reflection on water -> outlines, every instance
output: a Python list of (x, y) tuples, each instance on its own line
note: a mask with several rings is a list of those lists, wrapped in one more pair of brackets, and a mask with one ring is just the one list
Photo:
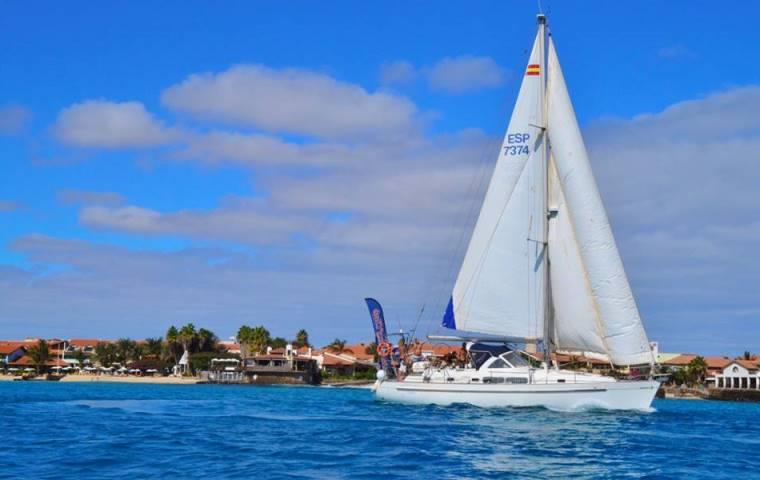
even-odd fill
[(0, 384), (4, 407), (0, 422), (6, 440), (20, 447), (0, 449), (2, 477), (59, 478), (64, 474), (97, 478), (154, 478), (170, 476), (224, 478), (274, 477), (293, 478), (390, 478), (481, 478), (528, 477), (559, 478), (693, 477), (732, 478), (757, 470), (756, 452), (760, 446), (759, 405), (716, 402), (658, 401), (653, 412), (618, 412), (598, 411), (558, 412), (541, 409), (483, 409), (462, 405), (447, 407), (399, 405), (374, 401), (370, 391), (358, 389), (222, 386), (197, 386), (39, 383), (19, 382)]

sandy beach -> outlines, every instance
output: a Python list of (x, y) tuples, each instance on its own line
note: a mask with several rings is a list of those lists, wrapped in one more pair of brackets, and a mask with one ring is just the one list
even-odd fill
[[(87, 383), (91, 382), (122, 383), (162, 384), (175, 384), (188, 385), (200, 383), (200, 379), (192, 377), (157, 377), (113, 376), (101, 375), (103, 376), (91, 375), (66, 375), (58, 381), (63, 382), (74, 382)], [(20, 378), (8, 375), (0, 375), (0, 381), (13, 381)], [(32, 381), (45, 381), (44, 376), (33, 379)]]

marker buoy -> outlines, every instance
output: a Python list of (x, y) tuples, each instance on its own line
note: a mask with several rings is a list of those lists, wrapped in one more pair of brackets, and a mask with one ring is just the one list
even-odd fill
[(391, 355), (392, 351), (392, 346), (387, 342), (382, 342), (377, 348), (377, 352), (379, 356), (384, 357), (388, 357)]

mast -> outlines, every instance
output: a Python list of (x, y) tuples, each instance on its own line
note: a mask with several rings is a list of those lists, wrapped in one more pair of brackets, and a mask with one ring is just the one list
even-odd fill
[(547, 59), (546, 44), (546, 18), (545, 14), (538, 14), (537, 19), (539, 34), (539, 52), (540, 64), (539, 75), (538, 110), (537, 124), (541, 129), (541, 138), (537, 184), (536, 198), (538, 202), (536, 210), (539, 214), (540, 223), (537, 240), (541, 242), (540, 263), (538, 267), (540, 278), (535, 280), (541, 284), (541, 310), (539, 319), (543, 324), (543, 353), (547, 369), (551, 362), (551, 333), (549, 299), (548, 228), (549, 217), (548, 212), (548, 158), (546, 104), (546, 84), (547, 78), (546, 71)]

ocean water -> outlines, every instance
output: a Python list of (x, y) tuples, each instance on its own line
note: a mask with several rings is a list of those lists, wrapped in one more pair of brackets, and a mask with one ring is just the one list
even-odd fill
[(320, 387), (192, 386), (34, 382), (0, 382), (2, 447), (0, 451), (0, 477), (40, 479), (81, 478), (97, 479), (202, 478), (266, 479), (329, 478), (340, 479), (579, 478), (760, 478), (760, 404), (674, 400), (656, 400), (653, 413), (600, 411), (556, 412), (538, 408), (481, 409), (464, 405), (448, 407), (398, 405), (374, 401), (370, 390)]

